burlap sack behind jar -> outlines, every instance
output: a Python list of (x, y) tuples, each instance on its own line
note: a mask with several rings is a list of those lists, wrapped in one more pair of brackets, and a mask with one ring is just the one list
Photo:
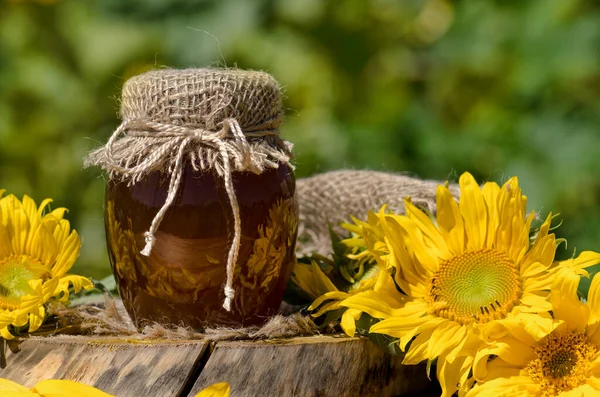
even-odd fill
[[(328, 255), (332, 251), (329, 226), (339, 233), (343, 232), (339, 224), (350, 220), (350, 215), (365, 220), (369, 211), (378, 211), (382, 205), (387, 204), (390, 212), (404, 214), (404, 198), (410, 196), (414, 204), (434, 214), (437, 202), (435, 196), (437, 186), (442, 182), (423, 180), (403, 175), (384, 172), (361, 170), (338, 170), (299, 179), (297, 185), (300, 214), (297, 249), (298, 256), (306, 256), (314, 254)], [(453, 195), (458, 198), (460, 194), (458, 186), (452, 183), (449, 188)]]

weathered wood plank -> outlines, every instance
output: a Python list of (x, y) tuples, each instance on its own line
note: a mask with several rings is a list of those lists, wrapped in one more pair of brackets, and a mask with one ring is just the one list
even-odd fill
[(366, 339), (324, 336), (272, 341), (219, 342), (210, 356), (208, 344), (199, 341), (143, 342), (111, 338), (67, 337), (36, 338), (23, 342), (21, 353), (8, 355), (8, 367), (0, 372), (0, 376), (31, 387), (40, 379), (69, 379), (92, 385), (119, 397), (158, 396), (165, 397), (194, 396), (199, 390), (213, 383), (226, 381), (232, 385), (232, 397), (277, 396), (320, 396), (398, 396), (407, 393), (419, 393), (432, 386), (425, 378), (425, 369), (421, 366), (402, 366), (400, 357), (390, 356)]
[(196, 369), (208, 347), (207, 343), (197, 341), (171, 342), (152, 341), (151, 343), (118, 339), (107, 339), (50, 337), (27, 340), (22, 343), (20, 353), (8, 355), (8, 367), (0, 371), (0, 377), (9, 379), (30, 387), (40, 380), (49, 379), (68, 379), (94, 386), (108, 393), (122, 397), (159, 396), (164, 397), (175, 397), (184, 394), (197, 375)]
[(401, 357), (388, 355), (367, 339), (316, 336), (274, 341), (252, 341), (222, 342), (218, 343), (189, 395), (193, 396), (204, 387), (217, 382), (229, 382), (231, 386), (231, 397), (294, 396), (310, 397), (369, 396), (377, 397), (394, 396), (422, 391), (432, 385), (425, 377), (425, 370), (423, 366), (401, 366)]

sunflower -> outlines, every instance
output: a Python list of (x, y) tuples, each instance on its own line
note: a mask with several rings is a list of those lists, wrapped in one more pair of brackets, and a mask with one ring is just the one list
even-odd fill
[(589, 292), (587, 305), (578, 299), (577, 290), (580, 279), (579, 275), (570, 269), (563, 269), (554, 281), (550, 299), (554, 318), (551, 333), (541, 339), (522, 323), (515, 323), (496, 330), (497, 338), (486, 348), (479, 351), (475, 360), (474, 375), (478, 383), (467, 395), (468, 397), (501, 396), (600, 396), (600, 276), (594, 277)]
[(45, 209), (52, 200), (46, 198), (38, 208), (35, 203), (29, 196), (24, 196), (21, 203), (13, 194), (0, 199), (0, 336), (5, 339), (13, 339), (14, 328), (28, 327), (28, 332), (33, 332), (41, 326), (46, 314), (44, 305), (54, 296), (63, 301), (68, 301), (71, 286), (76, 293), (83, 288), (90, 289), (94, 286), (89, 279), (79, 276), (66, 274), (78, 257), (81, 243), (76, 231), (71, 231), (69, 222), (64, 219), (66, 208), (58, 208), (45, 214)]
[(369, 332), (385, 334), (399, 339), (399, 346), (405, 352), (404, 365), (437, 360), (437, 374), (445, 397), (460, 389), (463, 393), (470, 385), (469, 379), (475, 355), (488, 334), (490, 323), (521, 320), (533, 324), (552, 308), (548, 299), (553, 277), (561, 267), (583, 268), (600, 262), (600, 254), (585, 251), (578, 258), (555, 263), (556, 238), (550, 230), (552, 214), (547, 217), (534, 238), (530, 239), (531, 226), (535, 213), (526, 214), (526, 198), (522, 193), (516, 177), (511, 178), (501, 187), (494, 183), (485, 183), (481, 189), (469, 172), (459, 178), (461, 201), (457, 203), (446, 186), (437, 186), (437, 216), (433, 218), (416, 208), (408, 198), (405, 202), (406, 215), (387, 214), (383, 207), (376, 220), (355, 230), (384, 269), (391, 270), (387, 283), (398, 286), (391, 294), (369, 291), (348, 298), (340, 305), (362, 311), (382, 320), (371, 327)]

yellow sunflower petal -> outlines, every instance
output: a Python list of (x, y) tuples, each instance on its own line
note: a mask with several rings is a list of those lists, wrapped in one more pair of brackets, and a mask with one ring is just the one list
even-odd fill
[(508, 251), (508, 255), (517, 263), (520, 263), (530, 247), (530, 239), (529, 237), (531, 229), (531, 224), (535, 217), (535, 213), (531, 212), (527, 218), (526, 217), (525, 223), (515, 221), (513, 222), (515, 231), (513, 235), (514, 237), (510, 244), (510, 247)]
[(72, 397), (76, 396), (97, 397), (115, 397), (94, 387), (80, 383), (68, 380), (45, 380), (37, 383), (32, 389), (33, 392), (37, 392), (44, 397)]
[(387, 235), (384, 238), (384, 242), (390, 254), (381, 257), (391, 261), (396, 268), (396, 280), (400, 285), (404, 292), (413, 296), (418, 296), (412, 294), (419, 294), (419, 296), (424, 296), (425, 290), (423, 286), (433, 272), (418, 262), (414, 250), (413, 245), (407, 244), (410, 239), (408, 232), (397, 222), (392, 218), (389, 222), (383, 217), (381, 225)]
[(522, 263), (520, 270), (521, 277), (527, 278), (535, 276), (547, 270), (553, 263), (556, 250), (556, 245), (555, 236), (552, 234), (544, 237), (536, 242), (525, 256)]
[(588, 320), (590, 316), (590, 307), (579, 300), (577, 294), (577, 289), (581, 278), (571, 269), (563, 269), (557, 275), (552, 287), (552, 291), (550, 297), (555, 318), (565, 321), (570, 330), (576, 330), (581, 333), (588, 324)]
[[(428, 339), (432, 331), (430, 329), (428, 332), (424, 332), (418, 335), (412, 341), (409, 351), (406, 352), (403, 358), (402, 365), (416, 365), (426, 360), (429, 357), (428, 346), (429, 348)], [(406, 347), (400, 346), (401, 350), (405, 351)]]
[(30, 389), (17, 383), (7, 379), (1, 378), (0, 379), (0, 391), (4, 392), (11, 391), (19, 391), (28, 392), (31, 390)]
[(37, 312), (38, 307), (48, 301), (51, 297), (59, 282), (59, 279), (51, 279), (44, 283), (39, 279), (29, 281), (29, 284), (34, 292), (34, 294), (23, 296), (21, 299), (20, 311), (28, 313)]
[(433, 250), (438, 257), (444, 259), (448, 259), (450, 255), (446, 242), (439, 230), (432, 222), (428, 215), (413, 205), (410, 198), (406, 198), (404, 202), (405, 204), (405, 210), (407, 217), (413, 221), (418, 228), (422, 231), (424, 236), (430, 241), (429, 247)]
[(590, 317), (588, 323), (589, 324), (600, 322), (600, 277), (596, 275), (592, 279), (588, 294), (588, 304), (590, 311)]
[(443, 231), (448, 232), (454, 228), (462, 225), (463, 221), (460, 213), (460, 209), (458, 204), (447, 187), (439, 184), (436, 191), (436, 205), (437, 211), (436, 218), (438, 225)]
[(15, 311), (0, 311), (0, 327), (5, 327), (11, 324), (14, 320), (15, 315)]
[(53, 297), (56, 290), (61, 281), (62, 280), (58, 278), (53, 278), (44, 283), (41, 287), (41, 295), (44, 302), (48, 301)]
[[(476, 354), (474, 360), (473, 373), (476, 380), (479, 381), (492, 377), (487, 375), (490, 371), (489, 364), (490, 357), (497, 357), (502, 360), (505, 366), (520, 368), (536, 357), (535, 351), (531, 346), (512, 337), (507, 337), (499, 341), (494, 342), (491, 346), (480, 349)], [(494, 375), (492, 372), (490, 375)]]
[(24, 195), (22, 202), (22, 208), (28, 219), (30, 227), (34, 229), (37, 227), (41, 220), (41, 219), (37, 214), (37, 207), (33, 199), (28, 196), (29, 195)]
[(81, 242), (77, 233), (74, 229), (66, 240), (61, 248), (61, 252), (57, 258), (55, 265), (52, 268), (52, 277), (60, 277), (67, 273), (70, 269), (79, 255), (81, 246)]
[[(310, 314), (314, 317), (319, 317), (327, 312), (336, 310), (344, 308), (340, 305), (341, 301), (339, 300), (334, 300), (334, 301), (326, 303), (322, 306), (320, 308), (316, 313)], [(309, 310), (313, 310), (310, 308), (309, 306)]]
[(446, 354), (446, 358), (449, 362), (453, 362), (459, 357), (470, 356), (474, 356), (473, 351), (476, 351), (481, 348), (480, 330), (475, 327), (465, 327), (466, 331), (466, 334), (462, 341), (457, 345), (451, 351)]
[(379, 292), (383, 294), (387, 294), (389, 296), (395, 296), (398, 290), (392, 279), (387, 271), (380, 269), (377, 274), (377, 276), (366, 281), (363, 285), (369, 284), (369, 289), (373, 289), (374, 291)]
[(441, 397), (451, 397), (456, 393), (467, 380), (473, 360), (471, 357), (461, 357), (451, 362), (447, 361), (445, 356), (442, 356), (438, 362), (437, 374), (442, 390)]
[[(61, 219), (55, 225), (53, 233), (56, 245), (61, 250), (65, 242), (69, 236), (71, 231), (70, 224), (67, 220)], [(47, 214), (46, 216), (52, 219), (56, 219)]]
[(50, 198), (47, 198), (43, 200), (37, 210), (37, 216), (40, 218), (42, 218), (45, 210), (48, 205), (54, 201)]
[(542, 386), (536, 384), (532, 379), (526, 376), (515, 376), (508, 378), (499, 378), (485, 383), (481, 385), (477, 385), (466, 394), (466, 397), (531, 397), (538, 396)]
[[(440, 325), (447, 321), (443, 319), (437, 318), (429, 318), (428, 321), (416, 325), (410, 329), (404, 331), (400, 337), (399, 346), (402, 351), (406, 351), (408, 344), (411, 343), (407, 354), (417, 347), (414, 342), (413, 338), (421, 336), (424, 337), (427, 342), (427, 352), (429, 348), (429, 340), (432, 334)], [(427, 358), (433, 360), (435, 357), (428, 355)], [(373, 329), (373, 325), (369, 331), (372, 332)]]
[(473, 250), (481, 249), (485, 246), (487, 234), (487, 210), (482, 191), (472, 175), (468, 173), (463, 173), (459, 179), (459, 185), (461, 190), (460, 211), (465, 223), (465, 228), (468, 239), (467, 242), (467, 248)]
[(70, 294), (69, 288), (72, 287), (74, 293), (79, 293), (82, 289), (89, 290), (94, 288), (94, 285), (90, 279), (85, 277), (74, 275), (65, 275), (59, 279), (59, 282), (51, 296), (61, 296), (60, 300), (64, 302), (68, 301)]
[(11, 240), (9, 233), (5, 226), (0, 222), (0, 258), (7, 258), (13, 255)]
[(47, 222), (42, 222), (34, 232), (29, 242), (27, 250), (28, 253), (31, 257), (40, 259), (38, 260), (49, 269), (54, 262), (58, 253), (59, 248), (56, 244), (53, 234), (52, 226), (47, 224)]
[(448, 189), (444, 186), (439, 185), (436, 194), (437, 221), (440, 232), (446, 236), (448, 248), (454, 255), (459, 255), (463, 253), (465, 249), (465, 235), (464, 222), (460, 213), (460, 209), (458, 204)]
[(341, 302), (342, 306), (368, 313), (371, 317), (382, 319), (388, 318), (392, 316), (397, 316), (401, 317), (425, 315), (427, 312), (427, 306), (423, 302), (417, 301), (398, 300), (393, 297), (377, 291), (366, 291), (355, 295), (348, 297)]
[(545, 220), (538, 230), (538, 233), (534, 242), (534, 244), (536, 244), (542, 239), (547, 236), (550, 229), (553, 216), (552, 212), (550, 212)]
[(430, 358), (435, 358), (452, 349), (464, 339), (466, 332), (466, 328), (452, 321), (446, 321), (435, 328), (429, 340), (429, 349)]
[(547, 298), (547, 293), (546, 296), (539, 295), (534, 293), (525, 292), (520, 300), (521, 304), (533, 308), (532, 312), (537, 313), (552, 310), (552, 306), (550, 302), (549, 302)]
[(318, 298), (314, 300), (310, 307), (307, 309), (310, 311), (314, 310), (320, 306), (320, 305), (329, 300), (335, 299), (336, 300), (341, 300), (345, 299), (350, 296), (348, 293), (340, 291), (333, 291), (324, 294)]
[(11, 235), (12, 244), (12, 248), (13, 252), (17, 255), (26, 254), (26, 246), (30, 227), (28, 219), (26, 214), (19, 204), (13, 211), (11, 215), (12, 237)]
[(50, 216), (58, 220), (62, 220), (64, 217), (65, 213), (69, 212), (68, 211), (67, 209), (63, 207), (59, 207), (47, 214), (46, 216)]
[(498, 200), (498, 205), (500, 222), (496, 236), (496, 241), (495, 246), (503, 250), (507, 253), (511, 252), (512, 245), (518, 238), (522, 228), (525, 211), (525, 207), (517, 177), (512, 177), (502, 187)]
[[(511, 335), (523, 342), (532, 345), (535, 340), (535, 342), (539, 341), (557, 329), (562, 323), (562, 321), (553, 319), (548, 313), (537, 313), (533, 314), (527, 313), (521, 313), (516, 316), (517, 323), (521, 326), (524, 333), (522, 332), (520, 327), (510, 328)], [(530, 336), (533, 340), (529, 340)]]
[(600, 391), (596, 388), (589, 384), (585, 384), (568, 391), (566, 391), (561, 393), (561, 397), (600, 397)]
[(567, 267), (571, 268), (575, 270), (582, 270), (594, 265), (600, 263), (600, 253), (595, 252), (591, 251), (585, 251), (580, 253), (580, 254), (577, 258), (565, 260), (558, 263), (559, 268)]
[(361, 311), (354, 309), (349, 309), (344, 312), (341, 319), (340, 325), (345, 334), (351, 337), (355, 336), (356, 330), (356, 322), (360, 317), (362, 313)]
[(39, 329), (39, 328), (42, 324), (45, 317), (45, 310), (44, 306), (40, 306), (37, 311), (37, 313), (31, 313), (29, 316), (29, 331), (27, 332), (34, 332)]
[(8, 195), (10, 196), (0, 198), (0, 223), (1, 223), (6, 226), (7, 225), (7, 221), (9, 218), (9, 212), (12, 212), (12, 208), (9, 206), (9, 202), (10, 198), (13, 195)]
[(400, 338), (413, 329), (431, 320), (429, 317), (409, 318), (391, 317), (381, 321), (381, 322), (374, 324), (368, 332), (386, 334), (390, 336)]
[(594, 389), (599, 390), (600, 390), (600, 378), (599, 378), (595, 376), (591, 376), (587, 381), (586, 383), (594, 388)]
[(6, 340), (10, 340), (14, 339), (14, 337), (10, 332), (7, 327), (4, 327), (0, 329), (0, 337), (1, 337)]
[(201, 391), (194, 397), (228, 397), (230, 393), (230, 385), (225, 382), (217, 383), (210, 386), (206, 388)]
[(293, 267), (293, 272), (291, 277), (293, 282), (313, 299), (315, 299), (326, 293), (338, 290), (329, 278), (324, 273), (316, 262), (312, 261), (310, 265), (296, 262)]
[[(486, 363), (482, 363), (485, 365), (485, 372), (478, 371), (476, 379), (479, 381), (483, 381), (492, 380), (498, 378), (506, 378), (514, 376), (519, 376), (523, 366), (515, 365), (511, 364), (505, 361), (498, 357), (497, 357)], [(487, 376), (483, 376), (483, 375), (487, 373)]]
[[(385, 218), (389, 226), (388, 230), (391, 231), (397, 228), (401, 228), (406, 232), (401, 241), (408, 245), (407, 249), (414, 254), (415, 260), (411, 262), (417, 272), (425, 272), (430, 273), (438, 270), (439, 257), (436, 256), (434, 252), (431, 252), (425, 244), (423, 234), (416, 224), (409, 218), (401, 216), (391, 217), (389, 216)], [(399, 234), (402, 235), (402, 234), (399, 230)]]
[(26, 325), (28, 323), (29, 319), (29, 313), (20, 311), (16, 311), (15, 314), (12, 324), (16, 327), (22, 327)]
[(498, 208), (498, 198), (501, 191), (499, 186), (494, 182), (487, 182), (482, 188), (482, 192), (488, 212), (488, 221), (487, 230), (486, 247), (492, 248), (496, 239), (496, 233), (500, 222)]

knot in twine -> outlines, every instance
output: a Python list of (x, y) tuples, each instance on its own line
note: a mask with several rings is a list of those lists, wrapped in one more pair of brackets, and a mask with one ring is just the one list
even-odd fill
[[(236, 119), (227, 119), (222, 122), (223, 127), (218, 132), (141, 120), (126, 120), (118, 127), (105, 145), (106, 166), (112, 172), (132, 176), (143, 174), (155, 169), (168, 158), (172, 158), (171, 176), (166, 201), (155, 216), (148, 231), (144, 233), (146, 245), (140, 253), (145, 256), (150, 256), (156, 241), (155, 235), (165, 214), (172, 204), (180, 187), (184, 161), (189, 146), (207, 146), (217, 150), (216, 163), (219, 175), (223, 178), (234, 220), (234, 236), (228, 253), (226, 271), (226, 283), (224, 287), (225, 298), (223, 306), (227, 311), (231, 311), (231, 303), (235, 296), (233, 285), (234, 268), (237, 261), (241, 240), (241, 224), (240, 211), (233, 185), (231, 163), (237, 164), (237, 169), (261, 173), (263, 169), (264, 158), (253, 158), (251, 146), (246, 138), (271, 136), (278, 137), (278, 130), (264, 129), (274, 124), (274, 120), (250, 128), (244, 133)], [(136, 165), (122, 165), (115, 154), (115, 145), (123, 136), (140, 139), (140, 144), (146, 145), (151, 141), (153, 148), (152, 153)], [(192, 159), (192, 163), (196, 169), (196, 159)]]

